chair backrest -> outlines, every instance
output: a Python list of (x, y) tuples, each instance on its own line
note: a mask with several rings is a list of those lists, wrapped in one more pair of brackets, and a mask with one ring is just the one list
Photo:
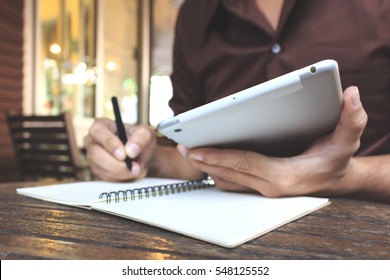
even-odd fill
[(68, 112), (57, 116), (15, 115), (8, 115), (7, 120), (18, 164), (23, 177), (28, 179), (32, 178), (37, 179), (47, 178), (64, 179), (82, 179), (83, 170), (87, 165), (81, 161), (80, 153), (76, 144), (71, 116)]

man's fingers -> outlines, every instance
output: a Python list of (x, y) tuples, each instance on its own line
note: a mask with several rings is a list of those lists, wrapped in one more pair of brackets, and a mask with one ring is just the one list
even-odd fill
[(131, 158), (135, 159), (134, 158), (138, 157), (139, 154), (149, 146), (154, 144), (155, 138), (155, 134), (154, 132), (151, 128), (143, 126), (141, 127), (137, 127), (137, 129), (130, 128), (128, 131), (132, 133), (129, 137), (125, 147), (126, 149), (127, 155)]
[(89, 136), (92, 137), (95, 142), (99, 144), (107, 151), (115, 156), (119, 160), (123, 160), (126, 156), (126, 152), (122, 143), (115, 133), (116, 131), (115, 123), (107, 119), (97, 119), (93, 124), (89, 130)]
[(333, 137), (336, 143), (343, 147), (352, 149), (357, 150), (360, 144), (360, 138), (362, 134), (367, 123), (367, 115), (364, 109), (360, 100), (359, 92), (357, 87), (350, 87), (345, 90), (344, 95), (344, 103), (339, 122), (334, 132)]
[(252, 189), (239, 184), (233, 183), (224, 179), (219, 177), (214, 176), (212, 177), (215, 183), (216, 187), (217, 187), (223, 190), (227, 191), (246, 192), (254, 192), (254, 190)]
[(130, 173), (123, 161), (119, 161), (113, 157), (111, 153), (106, 150), (101, 146), (95, 142), (90, 142), (92, 141), (90, 135), (85, 138), (85, 142), (88, 147), (87, 157), (91, 164), (91, 168), (94, 173), (101, 179), (113, 181), (119, 181), (124, 180), (128, 178)]

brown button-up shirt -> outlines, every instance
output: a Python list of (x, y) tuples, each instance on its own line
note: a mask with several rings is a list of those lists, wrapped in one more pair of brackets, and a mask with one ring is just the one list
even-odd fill
[(324, 59), (333, 59), (338, 61), (343, 88), (354, 85), (359, 87), (362, 103), (368, 114), (369, 121), (362, 138), (359, 154), (381, 154), (390, 153), (390, 0), (356, 0), (352, 1), (332, 0), (285, 0), (278, 28), (275, 32), (252, 0), (186, 0), (181, 9), (177, 20), (174, 50), (174, 61), (172, 77), (174, 96), (170, 102), (170, 106), (177, 114), (300, 68)]

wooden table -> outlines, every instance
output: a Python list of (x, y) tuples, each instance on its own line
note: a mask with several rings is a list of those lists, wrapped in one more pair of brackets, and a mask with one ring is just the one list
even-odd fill
[(227, 249), (161, 229), (107, 214), (50, 203), (16, 194), (16, 188), (26, 186), (39, 185), (36, 183), (12, 183), (8, 184), (0, 184), (0, 259), (173, 259), (390, 259), (390, 205), (344, 199), (332, 199), (331, 205), (279, 228), (263, 236), (233, 249)]

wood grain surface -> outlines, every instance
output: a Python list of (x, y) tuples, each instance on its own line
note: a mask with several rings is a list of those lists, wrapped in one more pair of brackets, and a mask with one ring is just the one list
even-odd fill
[(16, 187), (31, 186), (37, 183), (0, 184), (0, 259), (7, 259), (174, 259), (390, 259), (390, 205), (362, 201), (342, 199), (332, 199), (330, 205), (249, 242), (232, 249), (224, 248), (168, 231), (104, 213), (60, 205), (42, 201), (16, 194)]

